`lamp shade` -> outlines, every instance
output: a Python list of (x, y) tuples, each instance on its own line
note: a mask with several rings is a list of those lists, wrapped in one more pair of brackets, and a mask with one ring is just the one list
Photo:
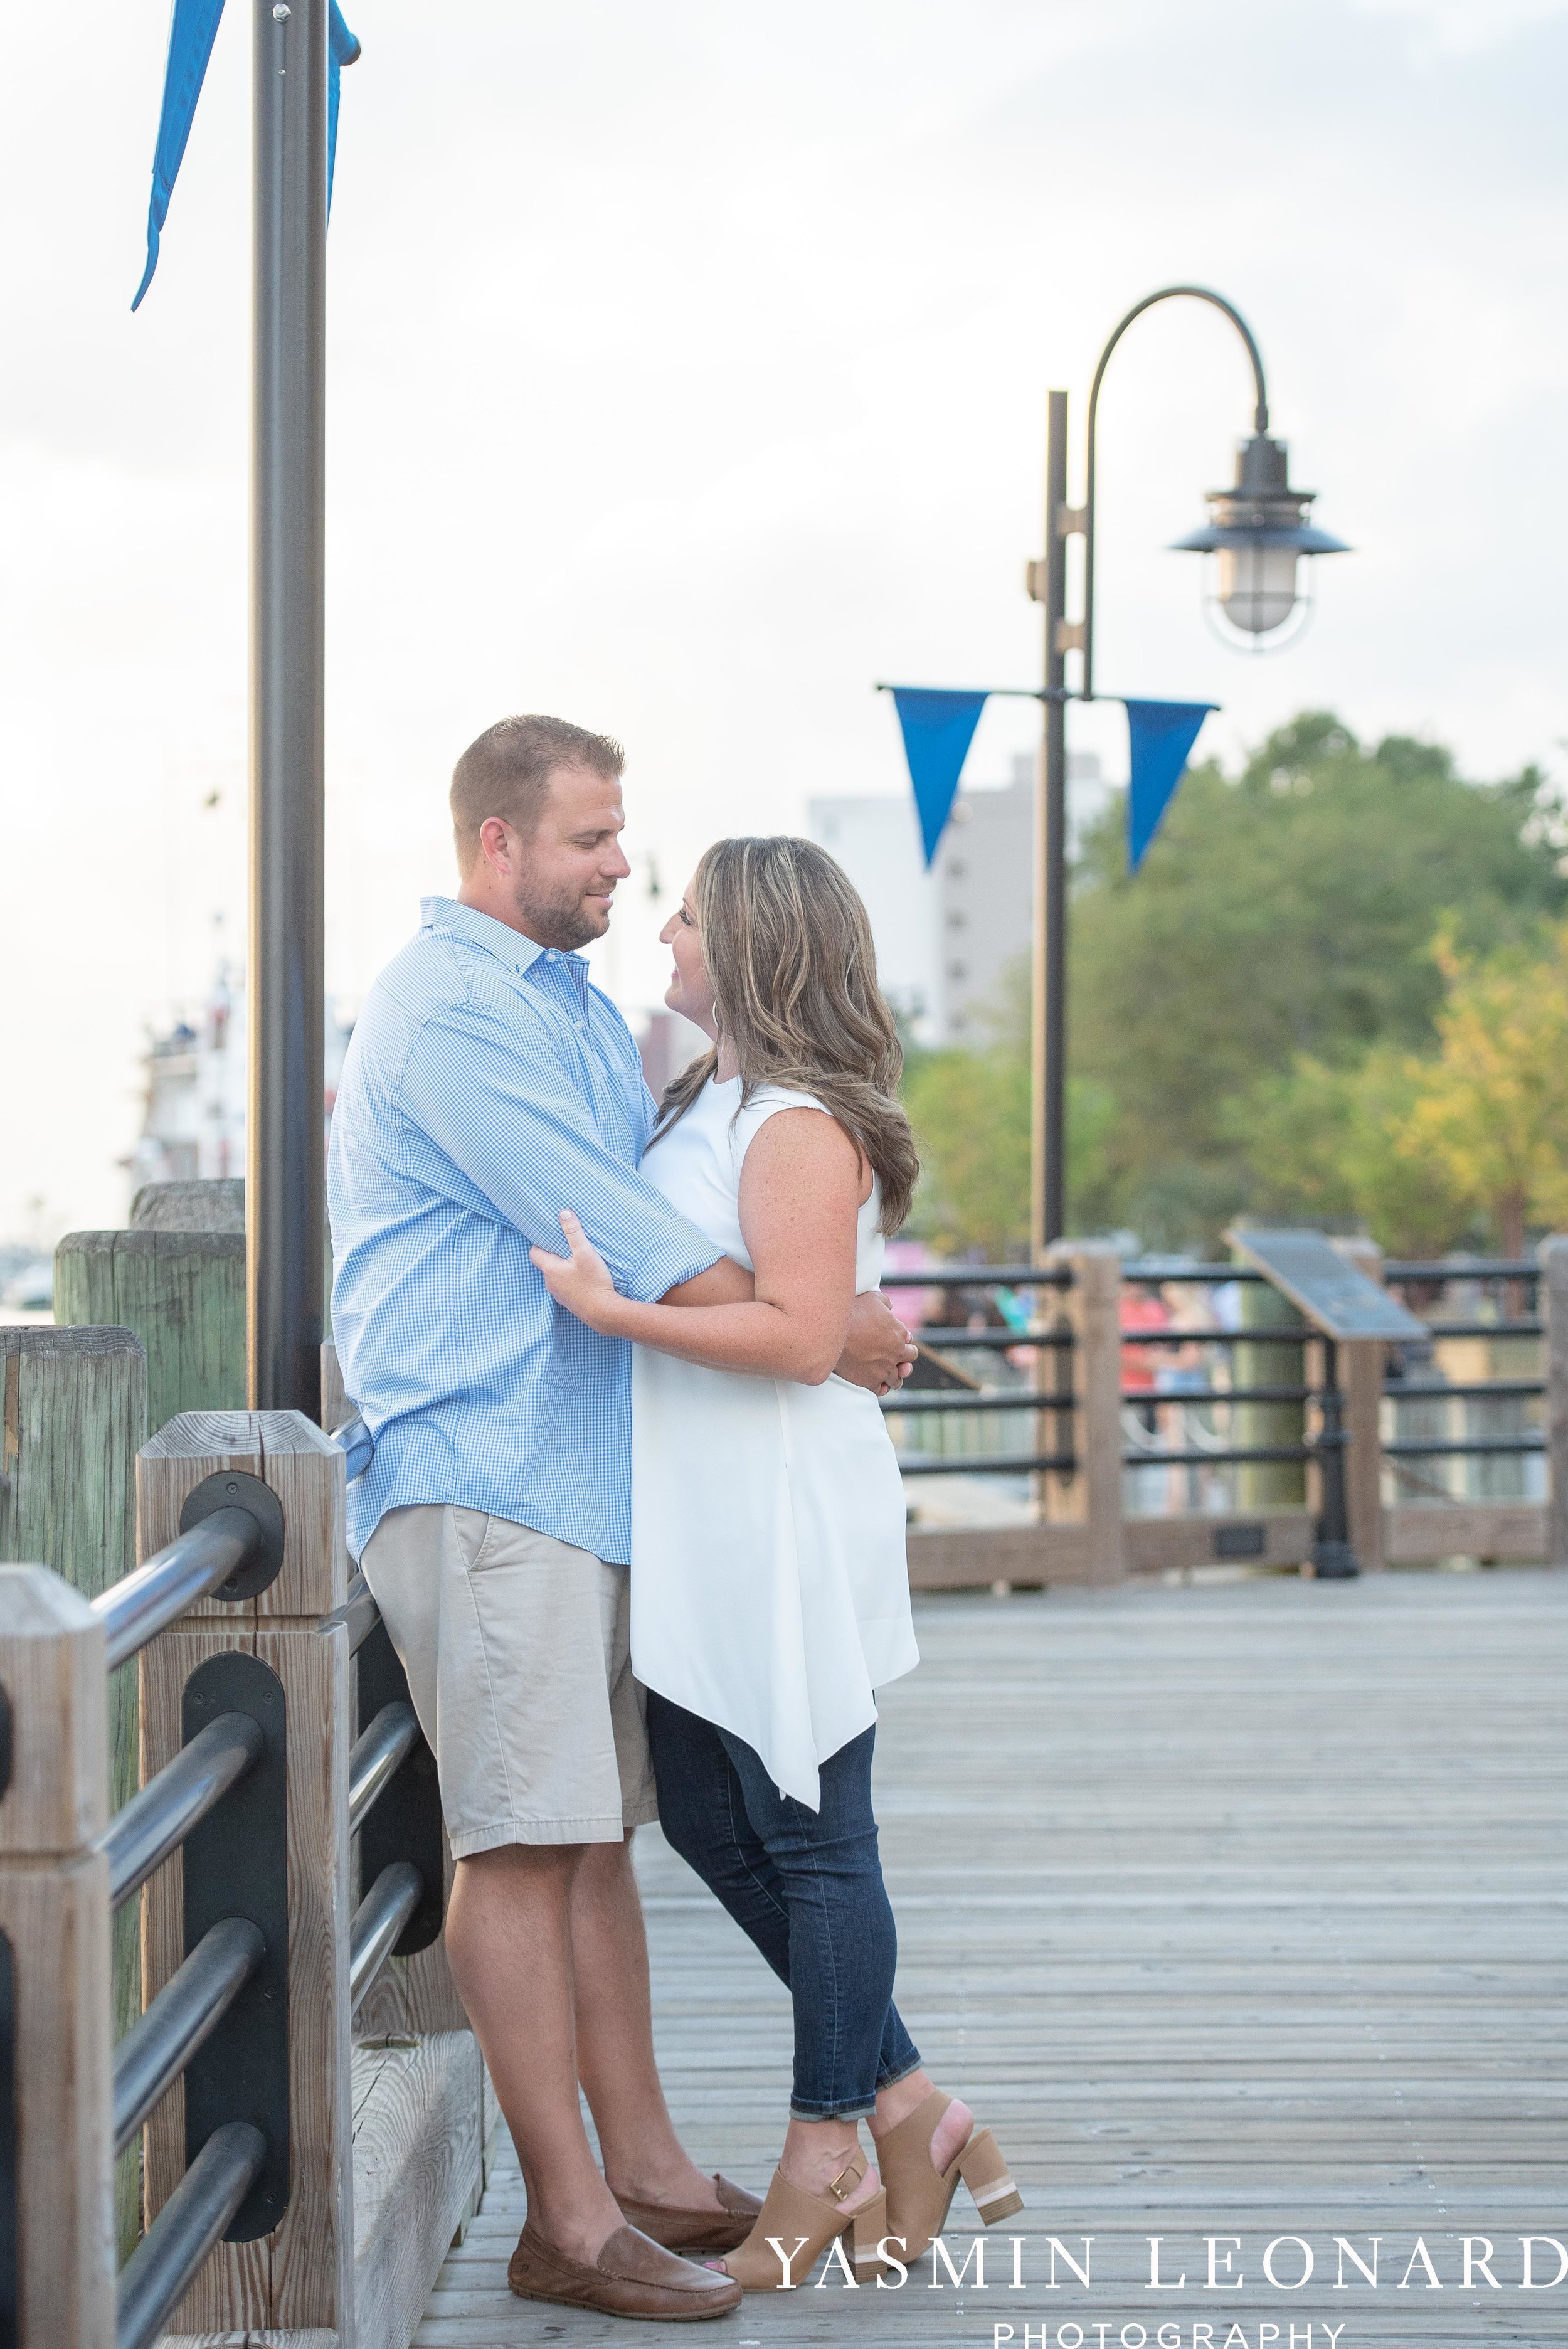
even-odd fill
[(1246, 634), (1264, 635), (1284, 625), (1295, 606), (1298, 553), (1295, 547), (1255, 543), (1219, 548), (1217, 600), (1230, 623)]
[(1232, 488), (1207, 493), (1211, 523), (1175, 543), (1175, 550), (1216, 554), (1219, 558), (1218, 601), (1228, 620), (1242, 632), (1257, 637), (1283, 626), (1298, 602), (1297, 570), (1299, 557), (1348, 551), (1346, 543), (1311, 525), (1305, 518), (1316, 493), (1299, 491), (1289, 485), (1287, 450), (1284, 443), (1261, 433), (1239, 445), (1236, 481)]

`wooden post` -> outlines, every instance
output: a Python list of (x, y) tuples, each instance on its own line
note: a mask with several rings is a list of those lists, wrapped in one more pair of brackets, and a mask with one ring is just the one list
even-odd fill
[(245, 1243), (242, 1234), (217, 1230), (191, 1234), (158, 1229), (68, 1234), (56, 1253), (56, 1322), (74, 1326), (116, 1323), (135, 1332), (147, 1352), (149, 1426), (158, 1428), (183, 1411), (239, 1408), (245, 1401)]
[[(277, 1579), (256, 1599), (235, 1606), (203, 1600), (141, 1655), (142, 1772), (150, 1776), (180, 1748), (182, 1689), (192, 1669), (216, 1652), (242, 1648), (267, 1662), (284, 1685), (288, 1784), (290, 2199), (281, 2224), (263, 2240), (220, 2245), (187, 2296), (170, 2331), (325, 2328), (351, 2337), (353, 2274), (352, 2158), (347, 1944), (350, 1914), (346, 1764), (350, 1740), (348, 1633), (328, 1619), (346, 1598), (343, 1456), (300, 1413), (228, 1412), (183, 1414), (144, 1446), (138, 1468), (139, 1541), (144, 1557), (174, 1537), (184, 1496), (214, 1470), (238, 1467), (261, 1477), (279, 1495), (285, 1520), (285, 1560)], [(184, 1958), (181, 1868), (170, 1864), (148, 1886), (143, 1948), (144, 1979), (150, 1998)], [(168, 2199), (186, 2167), (183, 2093), (177, 2085), (148, 2123), (146, 2175), (150, 2220)]]
[[(1381, 1410), (1387, 1350), (1384, 1340), (1360, 1340), (1339, 1342), (1337, 1349), (1346, 1437), (1346, 1485), (1350, 1544), (1363, 1572), (1381, 1571), (1387, 1564), (1382, 1483)], [(1333, 1239), (1331, 1245), (1371, 1279), (1382, 1285), (1383, 1251), (1374, 1240), (1357, 1237)]]
[(157, 1182), (141, 1186), (131, 1203), (129, 1228), (185, 1233), (245, 1233), (244, 1185), (242, 1177)]
[[(1240, 1464), (1237, 1473), (1237, 1504), (1243, 1512), (1256, 1512), (1274, 1507), (1302, 1507), (1308, 1496), (1305, 1463), (1264, 1461)], [(1307, 1350), (1298, 1345), (1261, 1340), (1232, 1347), (1233, 1384), (1243, 1387), (1306, 1384)], [(1305, 1434), (1305, 1405), (1289, 1402), (1242, 1404), (1233, 1408), (1233, 1423), (1240, 1444), (1273, 1445), (1301, 1444)], [(1265, 1281), (1243, 1281), (1239, 1286), (1241, 1324), (1247, 1328), (1301, 1328), (1303, 1319), (1295, 1305)]]
[(107, 1823), (106, 1666), (103, 1632), (85, 1599), (40, 1565), (0, 1567), (0, 1678), (10, 1713), (10, 1770), (0, 1802), (0, 1963), (9, 1973), (16, 2162), (19, 2349), (109, 2349), (114, 2338), (115, 2240), (112, 2199), (111, 2033), (108, 1862), (90, 1845)]
[(1082, 1523), (1087, 1530), (1088, 1580), (1098, 1583), (1119, 1582), (1125, 1572), (1122, 1512), (1120, 1257), (1111, 1243), (1075, 1240), (1056, 1242), (1047, 1253), (1047, 1262), (1066, 1264), (1073, 1271), (1073, 1285), (1065, 1294), (1065, 1308), (1073, 1328), (1073, 1450), (1078, 1466), (1070, 1490), (1059, 1497), (1066, 1521)]
[(353, 1408), (346, 1395), (335, 1343), (329, 1340), (321, 1348), (322, 1426), (328, 1434), (334, 1433), (350, 1414)]
[(1554, 1566), (1568, 1565), (1568, 1236), (1553, 1234), (1542, 1242), (1539, 1252), (1541, 1269), (1540, 1299), (1544, 1328), (1545, 1434), (1548, 1457), (1547, 1557)]
[[(44, 1559), (69, 1586), (91, 1599), (135, 1565), (134, 1481), (136, 1452), (147, 1433), (147, 1365), (143, 1349), (130, 1330), (117, 1328), (67, 1329), (21, 1326), (0, 1328), (0, 1560)], [(114, 1674), (108, 1686), (108, 1808), (119, 1809), (139, 1785), (135, 1667), (128, 1664)], [(113, 1921), (113, 2013), (116, 2037), (127, 2031), (141, 2012), (138, 1909), (129, 1903)], [(134, 2247), (140, 2221), (139, 2150), (131, 2147), (116, 2168), (117, 2239), (122, 2261)]]

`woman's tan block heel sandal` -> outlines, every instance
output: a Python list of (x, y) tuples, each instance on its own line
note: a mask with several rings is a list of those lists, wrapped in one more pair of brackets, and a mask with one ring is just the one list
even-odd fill
[[(866, 2159), (858, 2147), (841, 2172), (830, 2182), (826, 2198), (809, 2194), (775, 2171), (761, 2210), (746, 2242), (723, 2261), (727, 2272), (750, 2292), (791, 2288), (806, 2282), (818, 2259), (834, 2240), (841, 2240), (857, 2282), (870, 2282), (882, 2264), (877, 2247), (888, 2231), (886, 2191), (881, 2189), (846, 2217), (841, 2206), (867, 2172)], [(774, 2242), (781, 2245), (788, 2261), (788, 2272)]]
[(875, 2139), (875, 2150), (888, 2205), (887, 2235), (904, 2245), (898, 2256), (911, 2262), (919, 2258), (944, 2226), (961, 2177), (967, 2187), (982, 2222), (990, 2227), (1023, 2209), (1022, 2198), (989, 2128), (977, 2127), (945, 2170), (938, 2174), (931, 2162), (930, 2148), (936, 2127), (953, 2099), (934, 2090), (901, 2124)]

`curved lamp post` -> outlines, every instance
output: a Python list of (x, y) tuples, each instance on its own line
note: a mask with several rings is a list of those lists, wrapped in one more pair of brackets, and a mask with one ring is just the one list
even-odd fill
[[(1176, 543), (1177, 549), (1216, 555), (1218, 606), (1241, 640), (1257, 644), (1284, 628), (1302, 601), (1296, 579), (1302, 558), (1347, 550), (1344, 543), (1311, 526), (1305, 519), (1315, 494), (1290, 486), (1285, 444), (1270, 437), (1266, 385), (1257, 343), (1241, 314), (1219, 294), (1198, 285), (1172, 285), (1150, 294), (1127, 312), (1109, 337), (1095, 369), (1088, 398), (1085, 503), (1076, 508), (1067, 502), (1068, 394), (1048, 393), (1046, 558), (1027, 566), (1027, 593), (1045, 606), (1044, 729), (1037, 797), (1033, 1045), (1032, 1230), (1037, 1255), (1063, 1233), (1065, 1211), (1066, 939), (1067, 910), (1065, 702), (1092, 699), (1098, 399), (1108, 362), (1128, 327), (1150, 306), (1173, 297), (1205, 301), (1230, 319), (1245, 344), (1256, 391), (1253, 436), (1239, 445), (1235, 484), (1209, 493), (1210, 523)], [(1085, 539), (1083, 616), (1069, 622), (1066, 612), (1067, 542), (1077, 534)], [(1074, 651), (1082, 657), (1077, 688), (1066, 682), (1066, 657)]]

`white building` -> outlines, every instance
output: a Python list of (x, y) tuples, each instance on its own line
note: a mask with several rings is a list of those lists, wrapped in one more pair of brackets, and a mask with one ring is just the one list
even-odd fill
[[(143, 1131), (127, 1164), (133, 1193), (147, 1182), (242, 1177), (245, 1168), (247, 1081), (247, 1030), (244, 978), (223, 964), (203, 1007), (150, 1040), (143, 1060), (146, 1087)], [(325, 1114), (330, 1118), (353, 1021), (329, 1006), (325, 1034)]]
[[(868, 905), (883, 990), (922, 1043), (933, 1046), (985, 1041), (985, 1008), (995, 1001), (1010, 970), (1032, 950), (1035, 758), (1025, 753), (1015, 760), (1012, 780), (1006, 787), (961, 791), (930, 872), (925, 869), (913, 795), (819, 799), (809, 803), (810, 834), (841, 864)], [(1107, 791), (1095, 753), (1068, 754), (1070, 854), (1083, 829), (1104, 807)]]

